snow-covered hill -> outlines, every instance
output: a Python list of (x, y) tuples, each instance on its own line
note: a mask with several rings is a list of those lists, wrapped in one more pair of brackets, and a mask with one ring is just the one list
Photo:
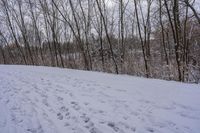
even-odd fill
[(12, 66), (0, 65), (0, 133), (116, 133), (200, 133), (200, 85), (188, 84), (151, 79), (139, 78), (123, 75), (124, 76), (110, 74), (64, 69), (45, 67), (23, 66)]

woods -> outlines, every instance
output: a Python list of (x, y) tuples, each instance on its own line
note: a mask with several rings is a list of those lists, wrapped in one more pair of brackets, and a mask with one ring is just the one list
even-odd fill
[(44, 0), (0, 0), (0, 64), (14, 64), (37, 65), (87, 70), (98, 71), (120, 74), (127, 74), (139, 76), (143, 76), (149, 78), (155, 78), (185, 82), (194, 82), (198, 83), (200, 80), (200, 13), (199, 9), (200, 3), (196, 0), (135, 0)]

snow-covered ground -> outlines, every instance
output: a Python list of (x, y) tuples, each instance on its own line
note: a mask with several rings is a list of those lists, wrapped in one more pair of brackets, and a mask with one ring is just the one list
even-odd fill
[(14, 66), (0, 65), (0, 133), (200, 133), (200, 85), (179, 83), (171, 81), (166, 81), (132, 77), (133, 76), (107, 74), (101, 73), (47, 67), (21, 66)]

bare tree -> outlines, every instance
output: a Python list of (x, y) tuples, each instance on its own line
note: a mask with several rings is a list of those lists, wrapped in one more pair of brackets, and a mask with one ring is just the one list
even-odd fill
[(148, 66), (146, 53), (145, 50), (144, 42), (142, 36), (140, 24), (138, 12), (137, 6), (137, 2), (138, 1), (134, 0), (135, 10), (137, 22), (138, 29), (140, 41), (141, 43), (143, 56), (145, 67), (145, 74), (148, 79), (149, 75), (149, 70)]
[(7, 1), (3, 0), (1, 0), (2, 4), (3, 4), (4, 10), (5, 15), (8, 22), (8, 26), (15, 41), (15, 44), (20, 53), (25, 64), (27, 64), (27, 63), (24, 52), (23, 52), (17, 39), (16, 32), (15, 34), (14, 28), (12, 24), (9, 12), (9, 6)]
[[(162, 43), (164, 51), (166, 64), (167, 64), (167, 68), (169, 69), (168, 72), (169, 70), (170, 72), (169, 64), (169, 59), (166, 46), (165, 39), (165, 34), (163, 22), (162, 17), (163, 13), (162, 15), (162, 7), (163, 5), (161, 0), (159, 0), (159, 18), (161, 29), (162, 39)], [(170, 78), (170, 73), (169, 75), (169, 80)]]
[(194, 15), (198, 21), (199, 25), (200, 23), (200, 18), (197, 12), (193, 6), (189, 3), (189, 0), (184, 0), (184, 1), (186, 5), (187, 6), (192, 10)]
[(106, 21), (102, 11), (102, 9), (98, 0), (96, 0), (97, 6), (99, 11), (102, 18), (104, 29), (106, 34), (106, 38), (107, 38), (110, 50), (111, 54), (111, 57), (113, 61), (115, 67), (115, 71), (118, 75), (119, 72), (118, 67), (116, 60), (114, 56), (113, 48), (110, 37), (108, 33), (108, 31)]

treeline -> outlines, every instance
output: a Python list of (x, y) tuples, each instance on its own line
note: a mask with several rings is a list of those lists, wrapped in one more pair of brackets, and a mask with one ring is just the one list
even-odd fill
[(140, 76), (144, 76), (148, 78), (157, 78), (171, 80), (175, 80), (183, 82), (200, 82), (200, 18), (199, 11), (195, 9), (200, 3), (194, 1), (184, 0), (92, 0), (0, 0), (0, 63), (5, 64), (15, 64), (36, 65), (53, 66), (58, 67), (99, 71), (124, 74), (128, 74)]

